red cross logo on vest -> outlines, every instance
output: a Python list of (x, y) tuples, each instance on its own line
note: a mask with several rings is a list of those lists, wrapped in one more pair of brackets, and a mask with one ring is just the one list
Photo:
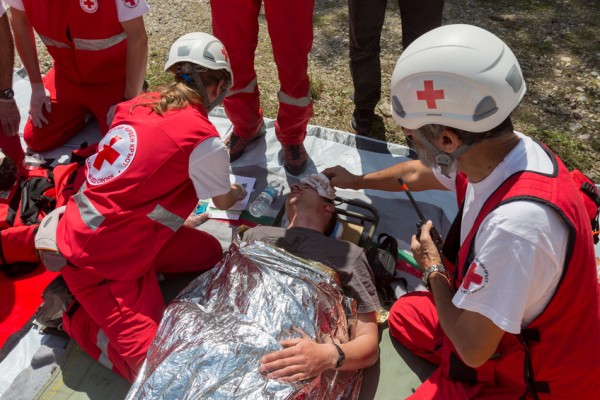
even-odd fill
[(110, 130), (102, 139), (98, 145), (98, 152), (91, 156), (86, 161), (87, 169), (87, 180), (90, 185), (100, 185), (118, 177), (121, 174), (130, 166), (134, 159), (136, 152), (138, 143), (136, 130), (130, 125), (118, 125)]
[(437, 107), (436, 100), (444, 99), (444, 90), (434, 90), (433, 85), (433, 80), (425, 80), (424, 83), (424, 90), (416, 92), (418, 100), (425, 100), (427, 104), (427, 108), (432, 109), (436, 109)]
[(465, 290), (469, 290), (471, 283), (473, 283), (477, 285), (481, 285), (483, 278), (482, 276), (476, 273), (476, 271), (478, 264), (474, 261), (470, 266), (468, 271), (466, 275), (463, 280), (462, 287)]
[(97, 11), (98, 7), (98, 0), (80, 0), (80, 6), (82, 10), (88, 13), (93, 13)]
[(125, 6), (126, 6), (129, 8), (134, 8), (138, 6), (139, 0), (122, 0)]
[(122, 138), (118, 136), (113, 136), (108, 145), (105, 145), (98, 153), (94, 161), (93, 165), (95, 169), (100, 170), (105, 160), (111, 165), (119, 158), (119, 153), (112, 148), (115, 143), (122, 139)]

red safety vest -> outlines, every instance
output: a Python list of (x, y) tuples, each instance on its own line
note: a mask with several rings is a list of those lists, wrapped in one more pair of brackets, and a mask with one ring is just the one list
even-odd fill
[(23, 0), (24, 9), (29, 20), (53, 58), (56, 71), (74, 81), (81, 83), (99, 83), (116, 81), (125, 78), (127, 37), (119, 21), (115, 1), (83, 0), (79, 1), (63, 0)]
[(219, 135), (202, 108), (188, 107), (157, 115), (150, 107), (142, 106), (131, 107), (138, 102), (147, 102), (149, 96), (157, 98), (158, 94), (143, 95), (122, 104), (117, 109), (112, 129), (107, 133), (98, 145), (98, 152), (86, 160), (86, 184), (68, 201), (65, 213), (58, 226), (57, 240), (60, 251), (72, 264), (81, 268), (91, 268), (109, 279), (123, 280), (136, 278), (143, 275), (164, 245), (182, 225), (196, 204), (198, 199), (189, 174), (189, 157), (196, 146), (207, 138)]
[[(555, 165), (554, 173), (549, 176), (533, 172), (520, 172), (508, 178), (487, 200), (459, 251), (456, 265), (462, 267), (454, 271), (455, 288), (459, 288), (475, 256), (473, 249), (475, 238), (480, 225), (487, 215), (499, 206), (512, 201), (525, 200), (545, 204), (555, 209), (568, 225), (567, 253), (562, 276), (554, 295), (544, 311), (526, 328), (519, 335), (505, 334), (501, 341), (494, 357), (476, 370), (466, 366), (453, 350), (449, 353), (449, 376), (469, 382), (484, 382), (489, 384), (489, 392), (498, 392), (510, 398), (570, 399), (586, 399), (597, 398), (600, 378), (600, 343), (597, 336), (600, 331), (600, 293), (596, 272), (589, 218), (583, 205), (581, 197), (566, 168), (558, 158), (544, 147)], [(465, 182), (457, 182), (457, 187), (464, 191), (457, 196), (464, 199)], [(479, 395), (483, 397), (486, 391), (485, 384)], [(445, 343), (454, 350), (448, 338)], [(457, 181), (464, 180), (465, 176), (458, 176)], [(460, 220), (462, 212), (456, 218)]]

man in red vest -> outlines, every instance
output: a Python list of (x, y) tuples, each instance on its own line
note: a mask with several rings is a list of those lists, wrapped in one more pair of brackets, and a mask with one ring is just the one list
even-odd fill
[[(49, 150), (59, 146), (65, 142), (83, 127), (90, 113), (97, 119), (102, 134), (107, 133), (112, 111), (117, 103), (133, 98), (142, 91), (147, 59), (147, 37), (142, 16), (150, 10), (145, 0), (118, 0), (102, 2), (98, 0), (66, 1), (34, 0), (7, 0), (11, 8), (11, 20), (17, 49), (28, 74), (32, 90), (28, 121), (23, 132), (24, 139), (30, 149), (37, 152)], [(34, 28), (53, 59), (53, 66), (42, 79), (33, 32)]]
[(242, 185), (230, 183), (230, 164), (226, 149), (216, 129), (208, 120), (208, 112), (222, 100), (233, 80), (226, 50), (216, 38), (205, 33), (196, 32), (182, 36), (172, 46), (164, 70), (174, 74), (176, 81), (154, 93), (144, 94), (117, 106), (112, 127), (98, 145), (97, 152), (86, 159), (86, 181), (78, 192), (71, 197), (57, 228), (57, 242), (59, 251), (70, 263), (62, 269), (62, 276), (76, 300), (63, 315), (63, 329), (94, 359), (131, 381), (137, 375), (165, 309), (164, 301), (158, 284), (157, 273), (201, 272), (212, 267), (222, 258), (222, 248), (217, 239), (203, 231), (184, 226), (184, 222), (200, 199), (211, 199), (218, 208), (226, 210), (246, 195)]
[(357, 189), (404, 190), (399, 178), (413, 190), (439, 189), (456, 191), (460, 211), (449, 233), (441, 256), (431, 237), (432, 222), (422, 225), (419, 237), (413, 236), (411, 246), (415, 258), (424, 271), (423, 280), (430, 291), (412, 293), (400, 298), (390, 310), (390, 334), (416, 354), (440, 366), (411, 397), (415, 399), (530, 398), (596, 398), (600, 369), (600, 344), (595, 336), (600, 330), (600, 295), (595, 265), (590, 220), (579, 191), (564, 165), (548, 148), (514, 129), (509, 116), (525, 94), (525, 84), (518, 61), (505, 43), (488, 31), (469, 25), (448, 25), (430, 31), (413, 42), (400, 57), (392, 77), (391, 94), (394, 117), (414, 144), (420, 160), (403, 163), (358, 177), (337, 166), (324, 171), (336, 186)]

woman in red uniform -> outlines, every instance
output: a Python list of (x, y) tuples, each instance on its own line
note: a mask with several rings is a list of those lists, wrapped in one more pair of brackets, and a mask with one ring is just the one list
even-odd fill
[(199, 199), (211, 198), (217, 207), (225, 210), (246, 195), (242, 186), (229, 184), (229, 157), (216, 129), (208, 120), (208, 112), (221, 101), (233, 80), (226, 52), (221, 42), (206, 33), (190, 33), (179, 38), (172, 46), (165, 70), (175, 74), (175, 82), (155, 93), (143, 94), (118, 106), (112, 126), (99, 144), (97, 153), (86, 160), (86, 181), (81, 189), (69, 202), (57, 230), (58, 247), (69, 263), (61, 272), (76, 300), (63, 317), (64, 330), (94, 358), (131, 381), (135, 378), (159, 323), (165, 307), (156, 276), (156, 272), (184, 272), (205, 270), (215, 265), (222, 256), (221, 246), (215, 238), (204, 232), (183, 225)]

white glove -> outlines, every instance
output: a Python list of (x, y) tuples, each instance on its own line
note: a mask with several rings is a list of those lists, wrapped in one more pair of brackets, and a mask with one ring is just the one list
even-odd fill
[(17, 135), (18, 133), (20, 119), (20, 115), (18, 107), (14, 99), (0, 99), (0, 126), (5, 136), (10, 137)]
[(31, 85), (32, 91), (31, 97), (29, 114), (33, 124), (35, 127), (40, 128), (42, 127), (44, 123), (48, 124), (48, 120), (43, 113), (44, 107), (49, 114), (51, 110), (50, 92), (44, 87), (43, 83), (37, 83)]
[(107, 125), (110, 129), (110, 127), (114, 118), (116, 106), (120, 103), (117, 103), (112, 106), (109, 109), (107, 113), (106, 120)]

